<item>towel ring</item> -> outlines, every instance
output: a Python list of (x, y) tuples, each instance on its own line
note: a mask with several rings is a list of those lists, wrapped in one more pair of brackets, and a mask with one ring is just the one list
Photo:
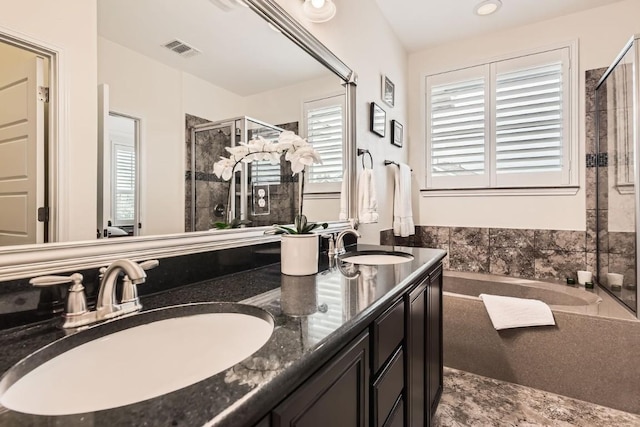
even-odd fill
[(366, 169), (364, 155), (367, 154), (368, 154), (370, 161), (371, 165), (370, 169), (374, 169), (373, 168), (374, 165), (372, 156), (369, 150), (358, 148), (357, 150), (357, 154), (358, 156), (362, 156), (362, 165), (363, 169)]

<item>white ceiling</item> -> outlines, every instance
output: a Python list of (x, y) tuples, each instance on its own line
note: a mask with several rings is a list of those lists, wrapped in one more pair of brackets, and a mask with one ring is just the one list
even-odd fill
[[(326, 68), (313, 59), (280, 33), (271, 29), (263, 19), (249, 9), (227, 0), (98, 0), (98, 33), (105, 38), (172, 67), (189, 73), (242, 96), (246, 96), (332, 75)], [(176, 38), (200, 50), (201, 54), (188, 58), (184, 58), (162, 46)], [(219, 7), (228, 5), (233, 7)]]
[[(622, 0), (502, 0), (503, 6), (495, 14), (483, 17), (477, 16), (474, 12), (474, 7), (482, 0), (375, 0), (402, 43), (409, 52), (413, 52), (450, 41), (468, 38), (495, 31), (528, 24), (616, 2)], [(335, 1), (339, 9), (339, 2)]]

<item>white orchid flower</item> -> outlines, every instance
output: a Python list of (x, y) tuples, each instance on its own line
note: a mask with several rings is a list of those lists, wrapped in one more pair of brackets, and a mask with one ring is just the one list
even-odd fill
[(236, 163), (236, 161), (230, 158), (226, 158), (221, 156), (221, 160), (214, 163), (214, 173), (218, 178), (222, 178), (225, 182), (226, 181), (230, 180), (233, 174), (233, 169)]
[(280, 135), (278, 141), (278, 146), (281, 151), (289, 151), (298, 149), (309, 144), (305, 139), (294, 133), (290, 131), (283, 131)]
[(248, 154), (249, 154), (249, 150), (245, 143), (239, 143), (241, 144), (233, 147), (225, 147), (225, 150), (229, 152), (232, 156), (233, 160), (238, 161), (244, 157)]
[(321, 164), (322, 162), (321, 158), (318, 152), (310, 145), (298, 148), (296, 151), (287, 153), (288, 160), (290, 161), (293, 174), (296, 174), (304, 170), (305, 166), (310, 166), (315, 163)]

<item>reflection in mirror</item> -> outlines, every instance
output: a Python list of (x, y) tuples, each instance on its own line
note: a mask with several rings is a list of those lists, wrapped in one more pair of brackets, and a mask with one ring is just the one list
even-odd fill
[[(29, 50), (4, 42), (0, 41), (0, 232), (0, 246), (40, 243), (48, 241), (47, 231), (46, 190), (45, 150), (47, 103), (46, 94), (41, 90), (48, 83), (48, 60)], [(39, 209), (41, 216), (37, 217)]]
[[(77, 64), (65, 61), (65, 68), (58, 68), (65, 58), (52, 40), (22, 39), (18, 37), (34, 18), (27, 13), (0, 33), (0, 55), (3, 71), (11, 56), (3, 46), (3, 41), (30, 57), (44, 59), (44, 81), (48, 84), (48, 72), (53, 71), (50, 91), (54, 94), (53, 103), (43, 111), (53, 118), (39, 132), (52, 139), (40, 146), (31, 160), (37, 173), (35, 199), (14, 201), (11, 207), (3, 205), (0, 226), (1, 246), (62, 240), (69, 234), (86, 239), (111, 237), (123, 230), (127, 235), (154, 236), (209, 229), (221, 204), (211, 202), (219, 196), (215, 181), (197, 180), (214, 171), (192, 169), (190, 161), (191, 127), (245, 117), (275, 128), (291, 129), (317, 144), (325, 162), (305, 175), (314, 177), (305, 188), (305, 212), (310, 220), (338, 220), (340, 205), (339, 191), (344, 171), (350, 169), (350, 158), (355, 132), (353, 126), (355, 98), (355, 74), (300, 26), (289, 20), (274, 2), (264, 0), (236, 2), (234, 7), (220, 8), (221, 2), (202, 0), (166, 1), (159, 6), (155, 0), (97, 0), (97, 77), (100, 113), (95, 119), (104, 141), (109, 139), (108, 114), (137, 119), (136, 188), (112, 190), (103, 157), (98, 163), (99, 173), (82, 177), (93, 182), (99, 205), (98, 212), (87, 212), (86, 197), (73, 193), (75, 186), (57, 182), (57, 177), (68, 167), (64, 153), (76, 151), (76, 142), (56, 127), (56, 117), (66, 117), (66, 87), (56, 87), (55, 83), (69, 81)], [(280, 181), (253, 182), (256, 176), (275, 172), (260, 164), (245, 170), (233, 187), (234, 217), (253, 216), (252, 225), (275, 223), (270, 216), (279, 211), (278, 198), (289, 201), (294, 197), (284, 184), (294, 179), (281, 170)], [(118, 227), (113, 215), (117, 200), (112, 198), (118, 190), (120, 201), (133, 197), (134, 220), (129, 215)], [(84, 226), (69, 233), (68, 212), (80, 212), (98, 220), (96, 228)], [(192, 209), (209, 210), (209, 217), (193, 225), (189, 213)], [(0, 166), (0, 179), (25, 172), (15, 170), (17, 162), (10, 167)], [(100, 143), (96, 140), (82, 140), (84, 152), (93, 153)], [(73, 18), (92, 22), (95, 16), (87, 10), (80, 10)], [(53, 205), (51, 224), (37, 221), (36, 211), (44, 222), (49, 218), (47, 208), (37, 212), (37, 208)], [(72, 58), (93, 57), (94, 51), (84, 53), (74, 46)], [(74, 109), (96, 110), (94, 104), (83, 106), (74, 103)], [(51, 164), (47, 165), (43, 154), (48, 151)], [(355, 184), (349, 175), (348, 193)], [(0, 162), (11, 158), (1, 152)], [(65, 119), (57, 126), (66, 129)], [(0, 183), (0, 194), (5, 191), (4, 183)], [(69, 72), (58, 77), (57, 71)], [(352, 141), (345, 148), (344, 139)]]
[[(109, 110), (140, 118), (141, 136), (141, 192), (140, 234), (145, 235), (210, 230), (218, 222), (229, 223), (228, 218), (236, 218), (252, 226), (259, 226), (293, 222), (297, 196), (297, 177), (293, 177), (287, 161), (274, 166), (265, 161), (245, 164), (230, 184), (213, 175), (213, 163), (228, 154), (225, 149), (259, 136), (275, 138), (282, 129), (294, 131), (317, 145), (325, 163), (311, 171), (317, 182), (305, 186), (305, 193), (339, 192), (344, 168), (342, 158), (344, 135), (344, 89), (336, 76), (272, 28), (250, 9), (240, 6), (225, 10), (206, 0), (166, 2), (159, 9), (155, 1), (98, 0), (98, 27), (99, 83), (109, 85)], [(337, 220), (340, 208), (338, 194), (323, 205), (305, 201), (305, 211), (311, 219)], [(304, 105), (333, 97), (332, 110), (313, 115), (314, 109), (304, 109)]]

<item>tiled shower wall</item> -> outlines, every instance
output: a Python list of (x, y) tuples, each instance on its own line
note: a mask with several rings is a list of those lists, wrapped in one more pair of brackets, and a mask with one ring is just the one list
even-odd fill
[[(596, 249), (597, 219), (601, 222), (599, 241), (601, 249), (601, 274), (606, 273), (611, 266), (633, 265), (628, 258), (634, 256), (634, 234), (607, 232), (608, 213), (606, 196), (608, 189), (608, 163), (606, 147), (598, 156), (596, 132), (596, 114), (603, 114), (595, 105), (595, 88), (606, 68), (585, 71), (586, 95), (585, 106), (586, 118), (585, 130), (586, 216), (586, 231), (456, 227), (416, 226), (415, 235), (405, 238), (395, 237), (391, 230), (382, 230), (380, 236), (380, 244), (439, 248), (449, 252), (443, 264), (446, 269), (458, 271), (479, 272), (529, 278), (552, 279), (563, 279), (576, 276), (576, 271), (585, 269), (597, 273)], [(596, 210), (596, 172), (600, 170), (600, 210)]]
[[(223, 221), (223, 218), (214, 216), (215, 208), (218, 204), (226, 205), (230, 183), (217, 177), (213, 173), (213, 164), (222, 156), (229, 156), (224, 147), (231, 146), (232, 136), (230, 127), (204, 132), (197, 132), (195, 146), (195, 171), (192, 171), (191, 132), (196, 125), (211, 123), (210, 121), (190, 114), (185, 114), (185, 231), (205, 231), (211, 229), (215, 221)], [(276, 223), (292, 223), (297, 208), (298, 192), (298, 175), (293, 175), (289, 162), (281, 161), (281, 183), (269, 185), (269, 215), (253, 215), (251, 207), (252, 195), (248, 196), (249, 208), (247, 214), (252, 226), (264, 226)], [(283, 129), (298, 133), (298, 122), (276, 125)], [(195, 190), (195, 227), (191, 224), (194, 210), (192, 206), (192, 194)], [(195, 173), (195, 189), (192, 187), (191, 176)], [(248, 137), (252, 138), (250, 131)]]

